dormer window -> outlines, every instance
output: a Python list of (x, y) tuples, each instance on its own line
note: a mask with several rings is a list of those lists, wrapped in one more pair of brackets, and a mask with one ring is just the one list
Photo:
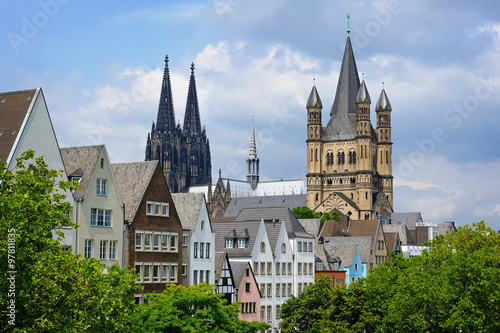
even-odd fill
[(238, 239), (238, 248), (246, 248), (246, 239), (242, 238)]
[(317, 263), (316, 261), (316, 270), (319, 271), (323, 271), (323, 262), (318, 261)]
[(231, 238), (227, 238), (226, 241), (226, 246), (224, 247), (229, 248), (233, 248), (233, 239)]

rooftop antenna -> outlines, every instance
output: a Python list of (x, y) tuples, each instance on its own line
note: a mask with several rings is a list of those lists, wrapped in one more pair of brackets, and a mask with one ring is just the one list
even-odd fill
[(349, 24), (349, 22), (350, 16), (348, 12), (347, 14), (347, 34), (349, 35), (351, 31)]

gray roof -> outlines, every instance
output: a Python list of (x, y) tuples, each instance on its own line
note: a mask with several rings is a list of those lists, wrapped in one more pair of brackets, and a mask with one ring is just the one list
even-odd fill
[(408, 243), (408, 230), (406, 225), (404, 224), (383, 224), (382, 227), (384, 231), (385, 234), (393, 232), (398, 234), (402, 245), (407, 245)]
[(241, 197), (231, 198), (230, 202), (224, 214), (225, 217), (230, 216), (237, 216), (241, 210), (248, 208), (258, 208), (281, 207), (287, 207), (291, 209), (300, 206), (307, 206), (307, 199), (305, 193), (300, 195), (287, 195), (265, 196), (245, 197)]
[(179, 216), (183, 229), (191, 230), (192, 231), (196, 229), (196, 226), (202, 205), (206, 204), (205, 203), (204, 196), (202, 193), (172, 193), (171, 195), (175, 206)]
[[(252, 221), (245, 221), (245, 223), (237, 222), (233, 221), (229, 222), (212, 222), (212, 227), (215, 233), (215, 252), (226, 252), (231, 257), (245, 257), (250, 256), (254, 247), (257, 234), (260, 226), (261, 220), (254, 220)], [(244, 229), (248, 229), (249, 238), (248, 239), (248, 243), (246, 248), (241, 248), (225, 249), (225, 238), (230, 232), (234, 230), (235, 235), (239, 235)]]
[(392, 108), (388, 98), (386, 94), (385, 89), (382, 89), (382, 90), (376, 105), (375, 107), (375, 111), (384, 110), (392, 111)]
[(277, 242), (278, 240), (282, 222), (277, 222), (279, 223), (273, 222), (265, 222), (265, 226), (269, 242), (270, 242), (271, 247), (271, 251), (274, 253), (276, 250), (277, 246)]
[(370, 95), (369, 94), (364, 80), (363, 80), (360, 87), (356, 97), (356, 103), (371, 103)]
[(125, 206), (125, 219), (131, 222), (134, 220), (136, 213), (152, 177), (156, 168), (159, 167), (158, 161), (147, 161), (143, 162), (136, 162), (112, 164), (112, 167), (121, 197)]
[(80, 181), (80, 186), (78, 190), (74, 192), (74, 198), (79, 199), (85, 197), (99, 160), (103, 152), (105, 145), (96, 145), (94, 146), (87, 146), (77, 147), (61, 148), (60, 150), (64, 163), (67, 174), (70, 175), (79, 169), (83, 171), (83, 176)]
[(343, 268), (352, 266), (356, 248), (357, 246), (361, 262), (370, 262), (371, 237), (333, 237), (329, 239), (329, 243), (321, 244), (317, 244), (315, 249), (316, 255), (323, 263), (324, 267), (328, 267), (328, 269), (333, 270), (333, 265), (329, 264), (331, 258), (339, 258), (341, 261), (340, 267)]
[(214, 263), (214, 281), (218, 282), (218, 281), (220, 278), (224, 263), (226, 259), (226, 253), (224, 252), (215, 252)]
[(319, 233), (321, 226), (321, 218), (316, 218), (312, 219), (298, 219), (299, 222), (304, 228), (308, 233), (316, 237), (320, 234)]
[(306, 232), (306, 231), (296, 218), (288, 207), (273, 207), (271, 208), (248, 208), (244, 209), (235, 217), (235, 221), (241, 222), (245, 222), (251, 220), (275, 220), (284, 221), (288, 234), (290, 238), (300, 237), (307, 238), (313, 238), (315, 237)]
[(442, 223), (438, 223), (439, 234), (442, 235), (446, 234), (448, 232), (452, 233), (457, 231), (457, 229), (454, 224), (454, 222), (444, 222)]
[(309, 96), (308, 100), (306, 104), (306, 108), (313, 108), (317, 107), (322, 108), (322, 103), (316, 88), (314, 85)]
[(406, 225), (408, 229), (413, 230), (415, 229), (416, 225), (416, 223), (421, 222), (423, 222), (423, 220), (420, 212), (408, 212), (404, 213), (392, 213), (390, 219), (391, 217), (391, 224), (402, 224)]
[(247, 267), (249, 267), (249, 262), (232, 262), (230, 261), (231, 270), (233, 275), (234, 283), (235, 287), (238, 288), (245, 273)]

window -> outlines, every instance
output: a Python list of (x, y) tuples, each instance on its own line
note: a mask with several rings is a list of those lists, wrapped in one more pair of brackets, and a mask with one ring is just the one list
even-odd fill
[(207, 270), (205, 272), (206, 277), (205, 282), (208, 284), (210, 284), (210, 272), (211, 271)]
[(154, 251), (160, 251), (160, 246), (161, 234), (157, 233), (154, 234), (153, 243), (153, 247)]
[(209, 258), (211, 257), (210, 246), (211, 244), (210, 243), (206, 243), (206, 256), (204, 257)]
[(260, 269), (261, 275), (265, 275), (265, 262), (261, 262), (260, 265)]
[(157, 216), (161, 216), (160, 212), (161, 210), (161, 204), (159, 203), (155, 203), (154, 206), (154, 215)]
[(168, 252), (169, 247), (168, 246), (169, 234), (167, 233), (163, 233), (162, 236), (162, 251), (164, 252)]
[(339, 151), (337, 155), (337, 163), (340, 164), (345, 164), (345, 153), (343, 151)]
[(302, 252), (302, 242), (299, 241), (297, 244), (299, 244), (297, 246), (297, 250), (298, 252)]
[(153, 282), (159, 282), (160, 278), (160, 269), (161, 265), (159, 264), (154, 264), (153, 267)]
[(313, 275), (313, 263), (309, 263), (309, 275)]
[(199, 273), (199, 282), (201, 283), (203, 282), (204, 274), (204, 270), (200, 270)]
[(300, 294), (302, 291), (302, 283), (298, 283), (298, 293)]
[(282, 286), (281, 296), (283, 297), (287, 297), (286, 290), (286, 283), (282, 283), (281, 288)]
[(266, 247), (264, 242), (261, 242), (260, 247), (260, 252), (262, 252), (262, 253), (266, 251)]
[(280, 297), (280, 293), (281, 289), (280, 287), (280, 283), (276, 283), (276, 297)]
[(308, 252), (313, 252), (313, 243), (312, 242), (308, 242)]
[(288, 297), (290, 295), (292, 295), (292, 283), (288, 283), (287, 286), (287, 293)]
[(298, 275), (302, 275), (302, 263), (298, 263)]
[(143, 279), (145, 283), (150, 282), (151, 282), (151, 264), (148, 264), (144, 265), (144, 277)]
[(91, 226), (111, 227), (111, 210), (96, 209), (92, 208), (91, 211)]
[(146, 215), (153, 215), (153, 211), (154, 203), (150, 202), (147, 202), (146, 205)]
[(281, 275), (286, 275), (286, 263), (283, 262), (281, 265)]
[(100, 243), (100, 259), (102, 260), (106, 260), (107, 258), (107, 244), (108, 244), (107, 240), (101, 240)]
[(356, 262), (355, 267), (356, 272), (358, 269), (358, 264)]
[(233, 248), (233, 239), (226, 239), (226, 246), (224, 247), (229, 248)]
[(204, 258), (204, 243), (200, 243), (200, 258)]
[(254, 268), (253, 266), (254, 274), (255, 275), (259, 275), (259, 264), (258, 262), (254, 262)]
[(143, 267), (142, 264), (136, 263), (135, 267), (135, 271), (138, 276), (137, 282), (141, 282), (142, 280)]
[(151, 249), (151, 238), (152, 234), (150, 232), (146, 232), (145, 235), (144, 247), (144, 251), (150, 251)]
[(170, 246), (171, 252), (177, 252), (177, 234), (171, 234), (170, 237)]
[(280, 275), (280, 262), (276, 262), (276, 268), (275, 272), (276, 270), (276, 275)]
[(193, 251), (194, 258), (198, 258), (198, 242), (194, 242), (194, 246)]
[(100, 163), (100, 168), (103, 169), (104, 167), (104, 158), (101, 158)]
[(168, 282), (169, 270), (169, 265), (162, 265), (162, 271), (161, 278), (162, 282)]
[(276, 319), (280, 319), (280, 305), (276, 305)]
[(281, 251), (282, 253), (286, 253), (286, 244), (284, 243), (282, 243), (281, 247)]
[(265, 322), (265, 306), (261, 306), (261, 322)]
[(272, 308), (269, 304), (267, 307), (267, 322), (272, 322)]
[(143, 236), (144, 236), (143, 232), (139, 231), (136, 231), (136, 237), (135, 246), (136, 250), (142, 250), (143, 242)]
[(251, 292), (251, 283), (247, 282), (246, 284), (245, 282), (245, 292)]
[(273, 263), (269, 262), (267, 264), (267, 275), (272, 275), (272, 264)]
[(107, 195), (106, 190), (107, 180), (105, 179), (97, 179), (96, 188), (97, 188), (96, 193), (97, 195), (101, 196), (105, 196)]
[(117, 245), (117, 241), (110, 241), (109, 244), (109, 260), (116, 260), (116, 253)]
[(188, 236), (185, 234), (183, 234), (182, 237), (182, 246), (185, 247), (187, 246), (187, 240)]
[(170, 270), (170, 282), (176, 282), (177, 280), (177, 265), (171, 265)]
[(292, 275), (292, 263), (288, 263), (287, 265), (288, 275)]
[(169, 216), (169, 204), (167, 203), (163, 203), (162, 206), (162, 216), (167, 217)]
[(203, 219), (201, 222), (201, 230), (205, 230), (205, 222)]
[(307, 275), (307, 263), (303, 263), (303, 275)]
[(185, 264), (182, 265), (182, 270), (181, 272), (182, 276), (187, 276), (187, 265)]
[(322, 271), (323, 269), (323, 262), (316, 262), (316, 271)]
[(344, 280), (342, 277), (340, 280), (340, 284), (343, 285), (344, 284)]
[(193, 283), (194, 285), (198, 284), (198, 270), (194, 270), (193, 275)]
[(246, 243), (246, 239), (242, 238), (241, 238), (239, 239), (238, 240), (238, 248), (245, 248), (246, 246), (245, 247)]
[(93, 240), (85, 240), (84, 251), (84, 258), (91, 258), (92, 256), (92, 246)]
[(265, 297), (266, 296), (265, 291), (265, 284), (261, 283), (260, 286), (260, 292), (262, 297)]
[(272, 285), (273, 284), (269, 283), (267, 285), (267, 297), (272, 297)]

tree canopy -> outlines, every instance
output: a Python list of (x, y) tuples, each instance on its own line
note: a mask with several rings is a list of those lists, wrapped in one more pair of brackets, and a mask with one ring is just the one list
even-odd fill
[(401, 255), (393, 256), (371, 271), (369, 277), (351, 283), (348, 287), (342, 286), (331, 287), (327, 277), (320, 277), (300, 295), (296, 298), (292, 297), (283, 304), (281, 313), (282, 321), (280, 325), (284, 332), (500, 332), (500, 291), (498, 287), (500, 279), (500, 235), (480, 221), (472, 226), (459, 227), (457, 232), (436, 237), (422, 255), (411, 258), (405, 258)]
[(330, 213), (327, 212), (323, 213), (319, 212), (315, 212), (308, 207), (306, 206), (299, 206), (292, 209), (292, 212), (296, 218), (300, 219), (304, 219), (321, 218), (322, 223), (329, 220), (340, 220), (341, 217), (339, 212), (335, 211), (333, 211)]

